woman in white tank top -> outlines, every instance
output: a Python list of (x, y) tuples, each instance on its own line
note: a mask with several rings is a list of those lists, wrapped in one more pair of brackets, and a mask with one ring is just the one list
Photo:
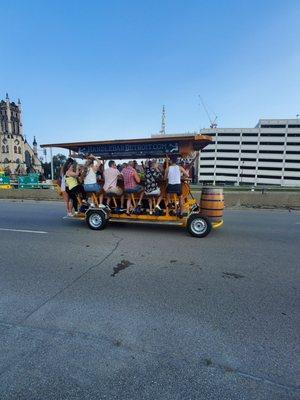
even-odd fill
[(180, 167), (177, 165), (170, 165), (168, 169), (168, 184), (171, 185), (180, 185), (181, 183), (181, 174)]
[(87, 161), (84, 168), (84, 188), (85, 192), (99, 192), (101, 188), (101, 187), (97, 182), (97, 177), (96, 173), (101, 163), (96, 157), (91, 155)]
[(181, 185), (181, 176), (186, 177), (188, 177), (188, 173), (183, 167), (179, 166), (176, 164), (177, 160), (177, 157), (172, 157), (170, 161), (170, 166), (167, 167), (165, 173), (165, 180), (167, 180), (167, 200), (169, 205), (170, 203), (170, 196), (171, 194), (175, 194), (178, 196), (179, 200), (180, 210), (178, 216), (182, 218), (183, 207), (183, 203)]

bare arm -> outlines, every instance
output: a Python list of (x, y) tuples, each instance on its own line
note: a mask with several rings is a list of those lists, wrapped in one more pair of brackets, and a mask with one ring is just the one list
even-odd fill
[(78, 177), (79, 173), (79, 167), (77, 164), (76, 171), (75, 173), (73, 170), (73, 166), (70, 167), (67, 171), (66, 175), (70, 177)]
[(167, 180), (168, 176), (169, 169), (168, 166), (165, 170), (164, 177), (165, 180)]
[(101, 161), (99, 159), (95, 159), (96, 163), (95, 162), (92, 166), (93, 171), (96, 172), (97, 172), (101, 164)]
[(101, 160), (99, 159), (95, 156), (91, 154), (90, 154), (89, 158), (94, 160), (94, 161), (91, 167), (94, 172), (97, 172), (99, 167), (100, 167), (101, 163)]
[(134, 177), (137, 183), (140, 183), (141, 180), (140, 177), (136, 171), (134, 173)]
[(180, 172), (181, 170), (182, 175), (188, 178), (189, 177), (189, 173), (182, 167), (180, 167)]

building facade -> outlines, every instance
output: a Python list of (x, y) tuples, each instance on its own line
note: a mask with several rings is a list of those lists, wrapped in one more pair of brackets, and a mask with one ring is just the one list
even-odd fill
[(230, 128), (222, 129), (218, 128), (201, 130), (201, 133), (209, 135), (214, 138), (214, 143), (208, 146), (201, 152), (198, 175), (198, 180), (203, 183), (215, 184), (260, 185), (300, 186), (300, 119), (290, 119), (286, 120), (278, 119), (261, 119), (255, 128)]
[[(203, 129), (198, 133), (214, 137), (214, 141), (206, 147), (199, 153), (199, 162), (195, 164), (199, 182), (204, 184), (221, 185), (271, 185), (300, 187), (300, 119), (260, 119), (255, 128), (216, 128)], [(179, 134), (171, 134), (170, 137), (175, 137)], [(162, 135), (151, 135), (156, 138)]]
[(10, 102), (8, 95), (6, 95), (6, 99), (1, 101), (0, 102), (0, 170), (5, 170), (8, 174), (15, 175), (25, 174), (27, 172), (41, 172), (42, 168), (41, 163), (38, 157), (37, 144), (35, 137), (33, 143), (33, 148), (28, 144), (23, 133), (22, 114), (20, 99), (17, 104), (14, 102)]

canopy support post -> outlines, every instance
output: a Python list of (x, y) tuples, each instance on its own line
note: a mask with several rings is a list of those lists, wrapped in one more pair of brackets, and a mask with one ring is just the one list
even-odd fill
[(51, 168), (51, 180), (55, 179), (54, 178), (54, 171), (53, 160), (52, 147), (50, 147), (50, 152)]

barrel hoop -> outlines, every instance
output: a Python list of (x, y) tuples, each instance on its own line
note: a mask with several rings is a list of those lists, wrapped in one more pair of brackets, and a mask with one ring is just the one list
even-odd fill
[(222, 211), (225, 209), (223, 208), (207, 208), (201, 207), (201, 210), (212, 211)]
[(206, 196), (213, 197), (211, 196), (218, 197), (224, 197), (223, 193), (218, 194), (214, 193), (202, 193), (202, 196)]
[(219, 214), (221, 213), (217, 214), (213, 213), (215, 214), (210, 213), (212, 214), (206, 213), (202, 212), (204, 213), (201, 214), (209, 217), (223, 217), (223, 214)]
[(200, 199), (215, 200), (224, 200), (224, 199), (223, 195), (222, 197), (218, 196), (212, 196), (214, 197), (210, 196), (209, 197), (205, 195), (200, 197), (202, 198)]
[(221, 199), (206, 199), (202, 198), (201, 200), (203, 201), (214, 202), (222, 202), (225, 200)]
[(206, 204), (202, 204), (201, 207), (202, 209), (207, 210), (223, 210), (224, 208), (223, 204), (222, 206), (221, 204), (219, 207), (215, 205), (211, 207)]

